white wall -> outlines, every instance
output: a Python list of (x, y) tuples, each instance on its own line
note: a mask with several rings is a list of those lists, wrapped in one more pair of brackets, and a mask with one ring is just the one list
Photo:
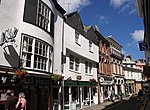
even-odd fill
[[(64, 34), (65, 38), (64, 36), (65, 46), (64, 44), (65, 51), (64, 51), (67, 57), (66, 58), (66, 62), (64, 70), (65, 75), (65, 79), (66, 79), (71, 76), (72, 80), (76, 80), (76, 76), (79, 75), (83, 76), (82, 77), (81, 81), (89, 81), (89, 79), (95, 78), (97, 81), (97, 68), (96, 63), (100, 62), (99, 61), (99, 59), (98, 46), (94, 45), (93, 46), (93, 53), (89, 52), (89, 40), (88, 40), (83, 36), (80, 34), (80, 45), (76, 44), (75, 41), (75, 29), (72, 28), (66, 24), (64, 26)], [(76, 56), (79, 58), (80, 58), (80, 71), (78, 72), (74, 72), (76, 71), (69, 70), (69, 54)], [(91, 75), (85, 74), (85, 61), (88, 61), (92, 63), (93, 65), (92, 72), (93, 70), (93, 75)]]
[[(13, 51), (9, 49), (8, 48), (8, 47), (5, 48), (7, 52), (7, 55), (6, 53), (2, 47), (0, 45), (0, 59), (1, 57), (0, 65), (8, 66), (12, 67), (11, 66), (17, 67), (19, 58), (16, 56), (19, 56), (20, 52), (21, 36), (22, 33), (27, 34), (33, 37), (35, 37), (44, 41), (53, 46), (54, 46), (54, 64), (53, 69), (54, 71), (57, 70), (57, 73), (61, 73), (61, 56), (62, 42), (63, 24), (63, 20), (60, 13), (57, 11), (51, 1), (52, 0), (44, 0), (44, 1), (54, 12), (55, 16), (54, 37), (50, 37), (52, 36), (38, 27), (28, 23), (24, 22), (23, 23), (23, 18), (24, 10), (25, 0), (3, 0), (1, 1), (0, 10), (0, 33), (5, 32), (6, 29), (10, 28), (15, 27), (19, 30), (16, 37), (16, 44), (18, 45), (17, 47), (13, 46)], [(12, 52), (14, 53), (11, 53)]]

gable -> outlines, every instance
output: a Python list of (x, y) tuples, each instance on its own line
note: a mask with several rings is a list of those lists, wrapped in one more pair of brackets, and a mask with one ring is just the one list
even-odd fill
[(84, 34), (84, 30), (83, 26), (82, 21), (78, 12), (75, 12), (65, 15), (66, 17), (66, 21), (65, 22), (70, 26), (76, 30), (81, 34)]

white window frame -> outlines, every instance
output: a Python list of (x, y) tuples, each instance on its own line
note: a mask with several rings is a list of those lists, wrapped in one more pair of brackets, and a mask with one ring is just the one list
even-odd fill
[(93, 45), (92, 41), (89, 41), (89, 52), (93, 52)]
[(75, 33), (75, 44), (76, 42), (79, 46), (80, 44), (80, 35), (76, 30)]
[[(39, 40), (30, 36), (26, 35), (21, 36), (23, 37), (22, 50), (21, 56), (22, 64), (21, 66), (25, 68), (33, 69), (38, 70), (49, 72), (53, 73), (52, 72), (52, 68), (53, 54), (53, 47), (46, 43), (41, 40)], [(40, 44), (38, 45), (35, 44)]]
[(48, 6), (47, 6), (40, 0), (38, 6), (37, 22), (36, 24), (40, 27), (48, 31), (50, 30), (51, 16), (51, 11)]
[(93, 65), (91, 62), (85, 61), (85, 74), (93, 75), (93, 67), (92, 69)]
[(70, 58), (69, 69), (74, 70), (74, 56), (72, 55), (70, 55)]
[(88, 61), (85, 61), (85, 73), (88, 74)]
[(70, 55), (70, 58), (69, 69), (74, 71), (79, 72), (80, 70), (80, 59), (79, 58), (72, 55)]

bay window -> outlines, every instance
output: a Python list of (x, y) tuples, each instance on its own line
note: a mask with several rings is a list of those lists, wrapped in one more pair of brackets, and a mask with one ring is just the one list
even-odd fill
[(33, 69), (42, 70), (49, 72), (52, 72), (52, 67), (53, 53), (53, 49), (51, 45), (50, 47), (50, 45), (46, 43), (41, 40), (39, 40), (35, 38), (33, 38), (27, 35), (23, 35), (23, 39), (22, 54), (21, 58), (22, 60), (22, 66), (25, 67)]

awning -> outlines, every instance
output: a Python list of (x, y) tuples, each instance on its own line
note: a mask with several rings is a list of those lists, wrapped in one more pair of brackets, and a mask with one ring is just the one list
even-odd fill
[(64, 81), (64, 86), (97, 86), (97, 82), (93, 82), (83, 81)]

